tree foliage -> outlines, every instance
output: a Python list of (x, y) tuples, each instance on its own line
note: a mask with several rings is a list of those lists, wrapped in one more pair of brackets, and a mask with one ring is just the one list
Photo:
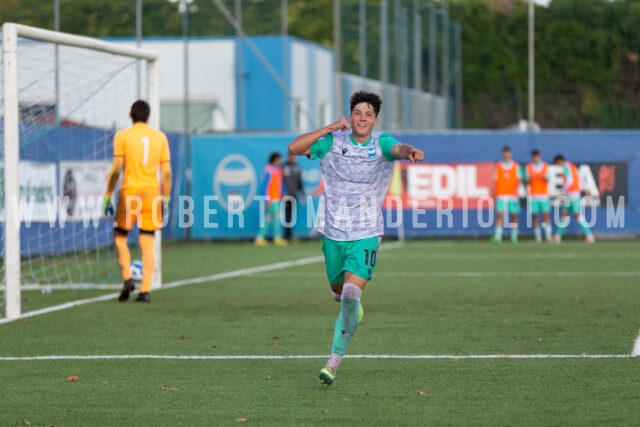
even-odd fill
[[(543, 127), (640, 127), (640, 0), (552, 0), (549, 7), (536, 7), (536, 118)], [(466, 127), (497, 128), (508, 126), (526, 115), (527, 95), (527, 6), (525, 1), (512, 0), (511, 7), (501, 7), (493, 0), (450, 0), (450, 17), (462, 23), (464, 102), (464, 122)], [(97, 37), (133, 37), (135, 33), (135, 0), (61, 0), (61, 31)], [(333, 44), (332, 0), (289, 0), (288, 19), (289, 34), (328, 46)], [(164, 0), (143, 0), (143, 36), (180, 36), (182, 32), (182, 17), (175, 2)], [(9, 21), (53, 29), (53, 0), (1, 0), (0, 5), (0, 23)], [(242, 0), (242, 25), (249, 35), (279, 34), (281, 30), (280, 0)], [(233, 35), (234, 31), (212, 0), (194, 0), (198, 12), (189, 15), (189, 33), (193, 36)], [(357, 73), (360, 57), (358, 45), (358, 0), (342, 0), (342, 57), (345, 71)], [(380, 38), (380, 0), (367, 0), (367, 75), (374, 78), (380, 78), (379, 42)], [(389, 72), (392, 83), (399, 80), (398, 28), (412, 25), (412, 0), (401, 0), (400, 4), (409, 10), (409, 21), (394, 25), (394, 1), (389, 1)], [(423, 37), (423, 82), (428, 80), (428, 30)], [(230, 12), (234, 13), (234, 0), (221, 0)], [(423, 26), (429, 21), (424, 13)]]

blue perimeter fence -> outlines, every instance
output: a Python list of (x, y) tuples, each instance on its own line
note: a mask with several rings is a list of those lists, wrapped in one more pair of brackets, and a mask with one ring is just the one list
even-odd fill
[[(260, 211), (259, 204), (252, 197), (259, 195), (260, 175), (271, 153), (280, 152), (286, 160), (287, 146), (296, 134), (274, 134), (191, 135), (190, 152), (186, 152), (185, 138), (181, 135), (168, 135), (172, 157), (171, 162), (174, 173), (171, 214), (168, 224), (163, 231), (163, 237), (170, 239), (251, 239), (257, 234)], [(607, 211), (604, 207), (596, 208), (594, 232), (600, 235), (640, 235), (640, 172), (640, 131), (546, 131), (534, 133), (480, 131), (475, 132), (425, 133), (396, 132), (391, 134), (398, 140), (422, 149), (427, 162), (445, 164), (495, 162), (500, 159), (502, 146), (510, 146), (516, 161), (526, 163), (533, 148), (540, 149), (544, 161), (551, 162), (556, 153), (560, 153), (575, 163), (609, 164), (624, 165), (626, 182), (616, 182), (618, 194), (625, 196), (624, 223), (615, 228), (607, 226)], [(78, 127), (43, 127), (37, 137), (21, 147), (21, 159), (34, 161), (55, 162), (70, 160), (111, 160), (113, 130), (101, 130)], [(71, 227), (84, 227), (81, 222), (67, 223), (65, 231), (45, 223), (34, 223), (28, 228), (23, 226), (21, 232), (23, 255), (48, 255), (58, 253), (60, 247), (91, 250), (111, 243), (110, 234), (86, 231), (84, 239), (78, 239)], [(407, 209), (402, 212), (405, 234), (409, 237), (434, 236), (489, 236), (492, 228), (482, 226), (475, 211), (469, 211), (467, 227), (463, 227), (463, 210), (452, 210), (453, 226), (438, 227), (438, 213), (434, 210), (427, 210), (419, 214), (420, 229), (412, 227), (414, 213)], [(311, 216), (310, 204), (317, 208), (318, 196), (300, 198), (297, 208), (297, 221), (293, 231), (299, 237), (316, 237), (308, 220)], [(313, 195), (320, 183), (319, 162), (299, 157), (298, 162), (303, 170), (305, 195)], [(193, 201), (189, 231), (180, 224), (189, 220), (185, 195), (187, 158), (192, 168), (190, 195)], [(247, 200), (241, 214), (228, 215), (226, 200), (231, 194)], [(526, 225), (527, 212), (520, 213), (521, 234), (532, 233)], [(386, 235), (395, 236), (399, 230), (394, 227), (386, 229)], [(101, 220), (99, 228), (110, 229), (110, 222)], [(577, 224), (571, 224), (567, 232), (580, 232)], [(83, 147), (71, 141), (94, 141)], [(394, 210), (385, 220), (397, 221)], [(105, 153), (103, 159), (95, 159), (95, 152)], [(0, 233), (4, 234), (3, 224)]]

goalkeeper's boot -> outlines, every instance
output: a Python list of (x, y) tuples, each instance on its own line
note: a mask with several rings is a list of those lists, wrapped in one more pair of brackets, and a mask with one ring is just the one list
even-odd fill
[(140, 292), (136, 300), (136, 302), (150, 302), (150, 293), (148, 292)]
[(118, 299), (121, 302), (125, 302), (129, 299), (130, 293), (134, 291), (135, 287), (135, 282), (131, 279), (124, 281), (124, 283), (123, 288), (120, 295)]
[(361, 303), (359, 303), (358, 312), (358, 323), (361, 323), (363, 319), (364, 314), (363, 307)]
[(331, 385), (334, 381), (336, 374), (335, 370), (332, 366), (328, 366), (320, 370), (319, 377), (322, 384)]
[(497, 235), (496, 237), (495, 235), (490, 238), (490, 242), (495, 243), (502, 243), (502, 239), (497, 237)]
[(261, 237), (257, 237), (254, 241), (254, 245), (260, 247), (268, 246), (268, 243), (265, 238)]

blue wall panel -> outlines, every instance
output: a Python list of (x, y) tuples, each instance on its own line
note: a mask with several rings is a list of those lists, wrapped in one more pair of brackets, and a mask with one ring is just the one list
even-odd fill
[[(287, 101), (282, 89), (276, 80), (267, 70), (265, 66), (246, 44), (243, 45), (244, 100), (246, 123), (246, 129), (257, 130), (281, 130), (285, 128), (283, 121), (283, 102)], [(277, 75), (282, 76), (282, 68), (283, 62), (281, 37), (275, 36), (263, 36), (263, 37), (250, 38), (264, 56)], [(272, 106), (266, 109), (265, 106)]]
[[(295, 135), (283, 134), (277, 135), (255, 134), (245, 135), (201, 136), (193, 137), (191, 158), (193, 174), (192, 196), (194, 203), (193, 215), (194, 223), (191, 229), (191, 237), (198, 239), (235, 238), (253, 238), (258, 231), (259, 219), (259, 202), (254, 201), (254, 196), (259, 194), (260, 176), (272, 152), (279, 152), (286, 160), (288, 143), (293, 139)], [(228, 227), (228, 213), (224, 202), (230, 194), (241, 196), (245, 200), (244, 227), (239, 227), (239, 217), (233, 217), (234, 226)], [(300, 158), (299, 162), (304, 171), (306, 192), (310, 193), (317, 188), (319, 181), (319, 162)], [(298, 204), (298, 221), (293, 231), (299, 235), (309, 235), (310, 229), (306, 226), (307, 206), (303, 204)], [(178, 212), (184, 223), (188, 220), (185, 212), (186, 204)], [(204, 198), (216, 196), (219, 200), (211, 200), (207, 203)]]
[[(626, 162), (628, 166), (628, 204), (624, 212), (624, 228), (607, 228), (607, 211), (603, 208), (596, 211), (596, 224), (593, 231), (600, 234), (640, 234), (640, 187), (636, 183), (640, 182), (640, 132), (624, 131), (600, 132), (556, 132), (535, 133), (495, 132), (416, 133), (404, 132), (392, 133), (398, 140), (411, 144), (425, 151), (426, 162), (451, 163), (496, 161), (500, 159), (502, 146), (510, 145), (516, 161), (527, 162), (534, 147), (542, 151), (543, 160), (549, 161), (560, 152), (575, 163), (592, 162)], [(246, 195), (251, 193), (251, 184), (258, 185), (260, 173), (272, 151), (278, 151), (286, 156), (287, 144), (296, 136), (290, 134), (268, 135), (269, 134), (252, 135), (200, 136), (194, 138), (192, 145), (194, 215), (195, 223), (191, 233), (194, 238), (254, 238), (258, 225), (258, 203), (252, 203), (244, 213), (245, 227), (241, 228), (236, 225), (228, 228), (226, 212), (220, 202), (211, 202), (210, 207), (218, 210), (217, 216), (209, 218), (218, 222), (218, 228), (208, 228), (204, 226), (204, 208), (203, 197), (215, 195), (222, 197), (231, 193)], [(452, 211), (454, 228), (437, 227), (438, 212), (432, 210), (418, 215), (419, 222), (428, 224), (426, 228), (411, 228), (414, 214), (409, 210), (402, 212), (406, 236), (489, 236), (492, 232), (492, 227), (481, 227), (475, 209), (468, 212), (468, 227), (462, 228), (463, 211)], [(299, 162), (305, 171), (305, 183), (308, 193), (317, 187), (319, 175), (319, 162), (300, 158)], [(307, 206), (300, 206), (299, 219), (295, 230), (298, 235), (310, 235), (311, 231), (306, 225)], [(527, 215), (525, 211), (520, 215), (521, 233), (528, 234), (532, 231), (526, 227)], [(570, 224), (568, 232), (580, 232), (576, 224)], [(387, 233), (394, 236), (397, 232), (397, 228), (388, 228)], [(490, 213), (486, 210), (481, 212), (486, 222)], [(216, 191), (215, 181), (226, 181), (219, 184)], [(587, 219), (593, 214), (588, 210)], [(221, 166), (223, 159), (227, 164)]]

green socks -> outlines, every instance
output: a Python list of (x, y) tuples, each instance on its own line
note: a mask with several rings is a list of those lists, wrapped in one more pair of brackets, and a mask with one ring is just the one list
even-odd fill
[[(562, 236), (564, 231), (568, 225), (570, 220), (568, 216), (561, 220), (557, 230), (556, 234), (561, 237)], [(591, 231), (589, 227), (587, 225), (585, 220), (581, 215), (578, 219), (578, 222), (581, 228), (585, 235), (586, 236), (587, 236), (591, 235)]]
[(349, 344), (356, 330), (358, 323), (358, 312), (359, 302), (362, 290), (354, 284), (346, 283), (343, 287), (341, 302), (341, 310), (336, 321), (332, 348), (331, 353), (343, 356), (346, 352)]
[(502, 239), (503, 235), (503, 227), (500, 226), (496, 226), (494, 235), (495, 239), (500, 240)]
[(540, 226), (536, 226), (535, 228), (534, 226), (534, 232), (535, 240), (539, 242), (540, 241), (542, 240), (542, 235), (541, 228)]
[(562, 237), (563, 234), (570, 221), (568, 216), (560, 219), (557, 229), (556, 234), (558, 237)]
[(587, 225), (585, 220), (581, 215), (579, 222), (581, 228), (585, 235), (586, 236), (587, 236), (591, 235), (591, 231), (589, 227)]

